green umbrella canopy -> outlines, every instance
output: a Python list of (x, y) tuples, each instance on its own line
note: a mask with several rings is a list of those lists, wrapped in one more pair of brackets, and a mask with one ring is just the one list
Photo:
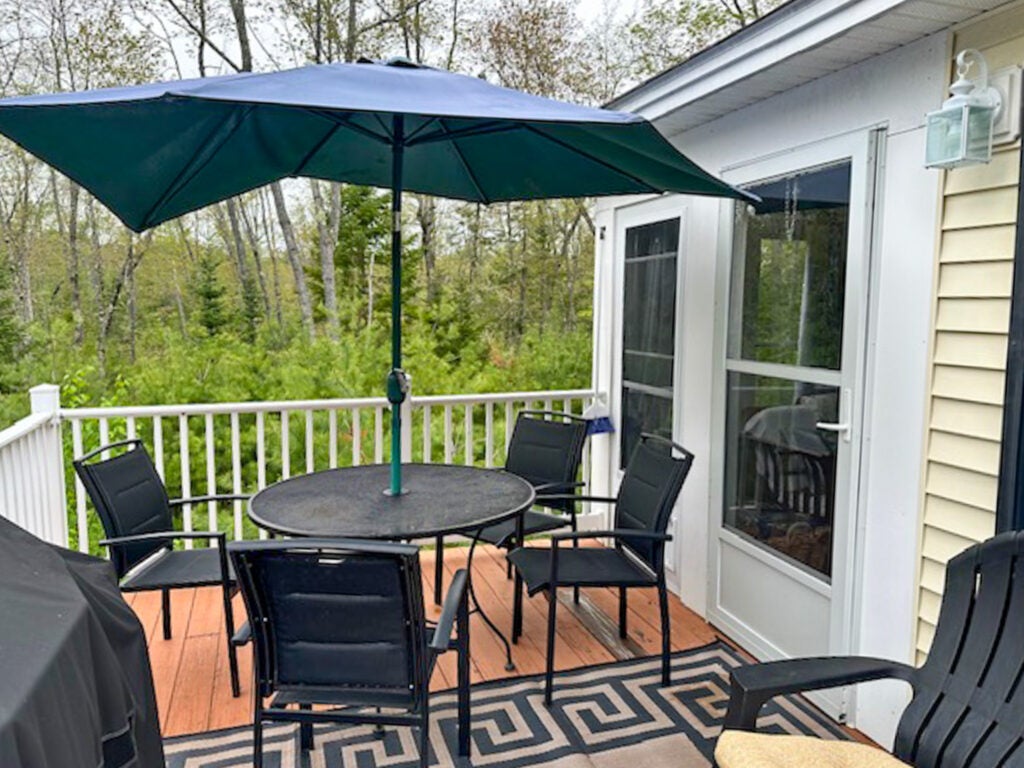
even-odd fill
[(399, 405), (404, 398), (400, 334), (401, 194), (402, 190), (483, 203), (517, 200), (669, 192), (742, 198), (750, 197), (704, 171), (678, 151), (645, 119), (633, 114), (569, 104), (492, 85), (483, 80), (396, 60), (387, 63), (325, 64), (269, 73), (253, 73), (70, 93), (0, 99), (0, 132), (86, 188), (137, 233), (189, 212), (283, 178), (300, 176), (389, 188), (393, 191), (392, 278), (392, 366), (387, 393), (393, 405), (391, 493), (401, 493)]
[(141, 231), (183, 214), (291, 175), (391, 188), (395, 115), (404, 116), (403, 190), (484, 203), (501, 201), (670, 191), (721, 196), (743, 196), (681, 155), (648, 121), (636, 115), (559, 102), (492, 85), (483, 80), (420, 66), (394, 62), (320, 65), (262, 74), (251, 73), (81, 92), (0, 99), (0, 132), (87, 188), (131, 229)]

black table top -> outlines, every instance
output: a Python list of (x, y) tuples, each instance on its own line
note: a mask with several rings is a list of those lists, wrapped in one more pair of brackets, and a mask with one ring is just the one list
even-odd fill
[(390, 467), (384, 463), (322, 471), (283, 480), (260, 491), (250, 500), (249, 513), (252, 520), (266, 529), (287, 535), (306, 536), (344, 536), (377, 539), (410, 539), (462, 532), (469, 533), (510, 518), (531, 506), (535, 497), (533, 487), (521, 477), (502, 470), (443, 464), (402, 464), (402, 481), (407, 493), (393, 498), (383, 492), (389, 485)]

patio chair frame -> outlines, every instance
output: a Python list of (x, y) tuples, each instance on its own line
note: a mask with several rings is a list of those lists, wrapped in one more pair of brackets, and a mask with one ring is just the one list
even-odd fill
[[(304, 751), (313, 747), (313, 723), (365, 724), (419, 727), (420, 768), (429, 764), (429, 680), (438, 656), (452, 650), (457, 652), (457, 692), (458, 752), (461, 757), (470, 754), (470, 705), (468, 572), (464, 569), (456, 571), (437, 622), (432, 625), (425, 619), (418, 548), (412, 545), (352, 539), (320, 538), (249, 542), (233, 542), (227, 547), (233, 561), (253, 631), (255, 691), (254, 704), (254, 768), (263, 767), (263, 723), (267, 721), (300, 723), (300, 745)], [(269, 596), (257, 573), (259, 557), (270, 554), (300, 557), (347, 557), (372, 556), (395, 559), (405, 599), (408, 648), (411, 658), (410, 704), (407, 712), (383, 712), (371, 703), (375, 687), (365, 685), (366, 699), (348, 701), (352, 687), (336, 688), (320, 684), (282, 686), (278, 679), (277, 664), (279, 627), (275, 626), (268, 601)], [(312, 704), (340, 705), (340, 709), (312, 710)], [(287, 709), (289, 704), (297, 704), (299, 709)]]
[(936, 630), (927, 659), (919, 668), (891, 660), (863, 657), (822, 657), (778, 661), (739, 667), (731, 671), (731, 695), (723, 728), (753, 731), (761, 706), (773, 697), (889, 678), (908, 682), (914, 693), (897, 726), (893, 755), (916, 768), (1016, 765), (1024, 758), (1024, 633), (1024, 532), (1011, 530), (967, 549), (949, 561)]
[[(630, 460), (617, 497), (571, 495), (548, 497), (614, 504), (614, 529), (605, 530), (561, 533), (553, 533), (549, 550), (549, 569), (547, 578), (531, 586), (530, 595), (546, 590), (549, 604), (548, 611), (544, 703), (549, 706), (552, 700), (557, 597), (559, 587), (618, 587), (619, 593), (619, 634), (624, 640), (627, 636), (628, 589), (638, 587), (656, 587), (658, 595), (661, 629), (662, 685), (670, 685), (671, 630), (667, 588), (664, 570), (664, 548), (673, 537), (666, 533), (668, 522), (694, 459), (693, 454), (674, 441), (644, 432)], [(648, 528), (636, 527), (623, 517), (624, 502), (643, 451), (649, 450), (654, 444), (666, 449), (671, 462), (670, 469), (659, 485), (660, 494)], [(568, 579), (561, 570), (561, 558), (575, 556), (568, 553), (562, 554), (560, 544), (570, 541), (575, 548), (581, 539), (611, 538), (614, 542), (614, 551), (634, 568), (628, 580), (617, 580), (599, 577)], [(515, 644), (522, 634), (524, 580), (519, 561), (528, 552), (524, 547), (508, 554), (515, 573), (512, 640)], [(672, 456), (673, 450), (681, 456)]]
[[(537, 495), (535, 505), (553, 510), (555, 515), (531, 510), (525, 513), (523, 523), (524, 537), (569, 527), (574, 533), (577, 529), (575, 502), (568, 495), (575, 489), (583, 487), (585, 483), (577, 481), (587, 434), (588, 419), (570, 413), (548, 410), (523, 409), (518, 412), (508, 448), (505, 469), (526, 479), (533, 487)], [(519, 425), (522, 419), (529, 419), (552, 430), (565, 438), (566, 461), (548, 476), (539, 476), (524, 471), (517, 463), (517, 453), (524, 450), (516, 445), (517, 434), (522, 435)], [(477, 532), (476, 539), (508, 551), (520, 545), (515, 538), (515, 525), (501, 524), (484, 528)], [(437, 536), (435, 542), (436, 549), (434, 589), (434, 603), (440, 605), (444, 570), (444, 536)], [(511, 564), (507, 565), (507, 576), (512, 577)]]
[[(171, 607), (171, 590), (202, 586), (219, 586), (221, 590), (226, 632), (232, 693), (236, 698), (241, 694), (236, 649), (249, 640), (248, 627), (243, 627), (235, 634), (232, 598), (237, 589), (231, 573), (226, 552), (226, 534), (216, 531), (185, 531), (171, 530), (171, 510), (184, 505), (222, 501), (249, 500), (249, 494), (216, 494), (174, 499), (168, 498), (165, 487), (142, 441), (135, 438), (106, 444), (74, 460), (72, 464), (95, 507), (107, 537), (98, 543), (108, 548), (122, 592), (161, 591), (162, 637), (168, 641), (172, 636)], [(148, 464), (146, 480), (158, 488), (166, 507), (166, 516), (159, 522), (167, 526), (168, 530), (149, 530), (139, 533), (126, 531), (115, 505), (94, 468), (118, 457), (92, 462), (96, 457), (120, 449), (127, 449), (117, 457), (138, 451)], [(175, 557), (174, 542), (191, 540), (208, 541), (218, 552), (219, 578), (210, 582), (176, 581), (139, 587), (133, 586), (131, 577), (143, 574), (154, 556)]]

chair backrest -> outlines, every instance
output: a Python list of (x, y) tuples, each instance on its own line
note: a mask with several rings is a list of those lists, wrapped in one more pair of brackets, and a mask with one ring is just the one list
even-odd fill
[[(73, 462), (74, 469), (95, 507), (107, 537), (111, 538), (173, 530), (173, 521), (166, 489), (142, 441), (133, 439), (103, 446)], [(161, 549), (169, 547), (167, 542), (157, 541), (111, 547), (111, 558), (119, 578), (139, 562)], [(92, 461), (94, 457), (110, 451), (117, 452), (109, 458)]]
[[(665, 533), (674, 506), (693, 461), (693, 455), (681, 446), (667, 439), (643, 433), (629, 461), (619, 488), (614, 513), (614, 527), (618, 529), (633, 529), (656, 533)], [(660, 573), (663, 566), (663, 546), (651, 540), (623, 538), (621, 543), (656, 573)]]
[(228, 545), (253, 630), (256, 673), (261, 695), (267, 696), (285, 686), (330, 693), (331, 701), (417, 708), (427, 690), (425, 623), (418, 550), (415, 546), (341, 539), (307, 539), (282, 541), (233, 542)]
[(937, 627), (927, 659), (911, 680), (916, 694), (902, 716), (897, 732), (893, 754), (919, 768), (964, 768), (968, 766), (1024, 765), (1024, 572), (1024, 532), (1006, 532), (964, 551), (949, 562)]
[[(506, 470), (522, 477), (535, 486), (555, 484), (555, 486), (539, 493), (564, 494), (573, 492), (572, 484), (577, 480), (587, 433), (587, 421), (579, 417), (561, 412), (523, 410), (518, 415), (509, 444), (505, 466)], [(565, 512), (573, 510), (573, 502), (569, 500), (556, 500), (551, 502), (539, 501), (544, 506)]]

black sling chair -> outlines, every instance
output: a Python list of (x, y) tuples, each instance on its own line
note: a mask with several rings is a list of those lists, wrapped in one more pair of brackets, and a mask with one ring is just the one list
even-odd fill
[[(161, 590), (164, 639), (171, 639), (170, 593), (173, 589), (218, 586), (222, 589), (232, 692), (236, 698), (240, 694), (236, 647), (249, 639), (247, 627), (235, 635), (231, 598), (236, 588), (225, 548), (226, 535), (215, 531), (175, 531), (172, 510), (183, 505), (217, 501), (248, 500), (248, 495), (208, 495), (171, 500), (151, 458), (140, 440), (131, 439), (105, 445), (73, 461), (74, 469), (95, 507), (107, 538), (99, 543), (107, 547), (123, 592)], [(204, 540), (217, 543), (215, 547), (180, 550), (173, 549), (175, 540)], [(93, 461), (96, 457), (115, 450), (110, 458)]]
[[(561, 412), (538, 410), (523, 410), (518, 413), (508, 447), (504, 469), (526, 479), (537, 493), (536, 505), (552, 510), (553, 514), (530, 510), (523, 515), (524, 536), (530, 536), (566, 527), (576, 531), (576, 504), (565, 496), (581, 485), (577, 480), (587, 433), (588, 421), (578, 416)], [(519, 545), (515, 542), (516, 520), (512, 519), (483, 529), (476, 535), (477, 539), (507, 550)], [(443, 576), (443, 537), (437, 536), (436, 543), (434, 602), (440, 605)], [(560, 498), (548, 498), (553, 493)]]
[[(674, 506), (693, 461), (693, 455), (674, 442), (654, 435), (643, 434), (630, 459), (616, 497), (566, 496), (574, 500), (613, 503), (613, 530), (560, 533), (553, 534), (550, 548), (520, 547), (507, 555), (516, 573), (513, 613), (512, 639), (515, 644), (522, 633), (522, 595), (524, 583), (529, 596), (547, 590), (549, 602), (544, 702), (550, 705), (552, 694), (557, 595), (557, 587), (619, 587), (619, 635), (625, 639), (627, 631), (627, 589), (634, 587), (656, 587), (658, 592), (662, 635), (662, 684), (670, 683), (670, 624), (664, 566), (664, 544), (672, 538), (665, 532)], [(614, 539), (614, 547), (561, 549), (560, 543), (601, 537)]]
[[(470, 755), (469, 669), (469, 632), (466, 570), (456, 572), (438, 621), (432, 626), (425, 619), (418, 548), (411, 545), (348, 539), (297, 539), (288, 541), (234, 542), (228, 545), (253, 630), (256, 687), (254, 721), (254, 767), (263, 766), (262, 727), (264, 721), (300, 722), (300, 743), (303, 751), (312, 747), (312, 725), (316, 722), (419, 726), (420, 767), (429, 763), (429, 680), (438, 656), (450, 650), (457, 651), (458, 755)], [(312, 705), (326, 705), (332, 708), (313, 710)]]
[(1024, 531), (1002, 533), (955, 556), (947, 566), (944, 591), (934, 638), (926, 660), (920, 668), (884, 659), (860, 657), (831, 657), (788, 660), (739, 667), (731, 672), (731, 696), (723, 728), (754, 731), (761, 706), (774, 696), (835, 687), (887, 678), (909, 682), (914, 695), (899, 721), (893, 751), (895, 757), (918, 768), (981, 768), (1024, 765)]

